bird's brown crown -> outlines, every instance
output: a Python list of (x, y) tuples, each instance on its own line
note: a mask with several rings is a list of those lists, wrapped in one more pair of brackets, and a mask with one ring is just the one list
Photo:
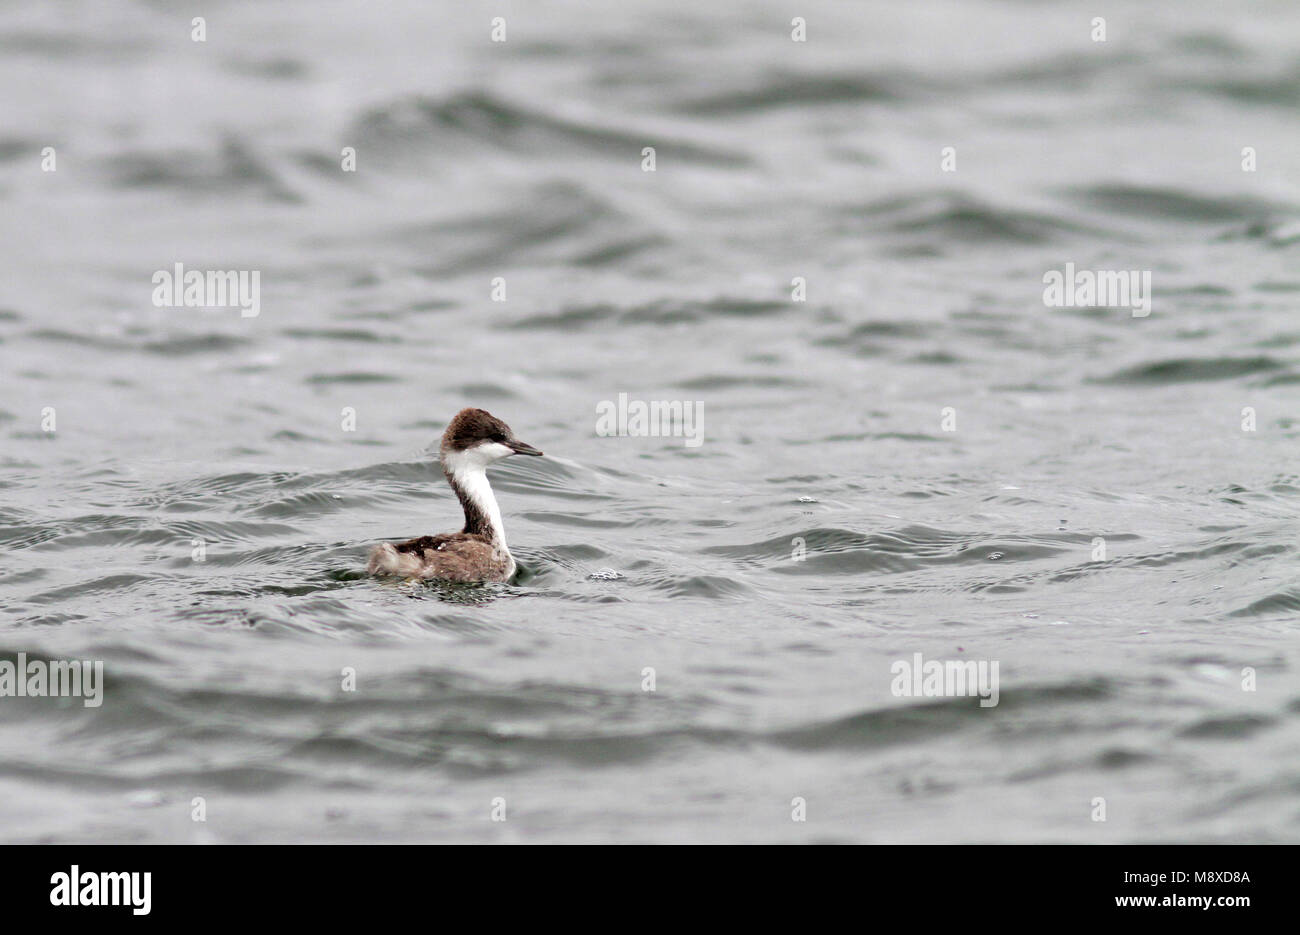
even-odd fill
[(484, 410), (476, 408), (465, 408), (456, 414), (447, 427), (442, 437), (441, 444), (441, 451), (463, 451), (483, 442), (497, 442), (503, 444), (514, 436), (511, 429), (502, 421)]

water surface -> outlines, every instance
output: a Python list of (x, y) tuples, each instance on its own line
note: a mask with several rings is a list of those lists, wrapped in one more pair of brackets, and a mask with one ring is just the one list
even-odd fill
[[(1093, 8), (1067, 2), (800, 3), (809, 41), (792, 43), (788, 4), (623, 3), (608, 11), (551, 3), (226, 3), (207, 11), (207, 42), (190, 41), (192, 9), (168, 3), (72, 3), (0, 9), (0, 492), (0, 655), (103, 660), (108, 684), (99, 709), (68, 699), (0, 699), (0, 837), (9, 841), (1123, 842), (1300, 840), (1296, 415), (1300, 226), (1295, 127), (1300, 113), (1300, 9), (1289, 3), (1109, 3), (1106, 43), (1091, 41)], [(549, 456), (504, 462), (492, 475), (523, 575), (511, 586), (465, 590), (365, 580), (361, 573), (371, 543), (457, 528), (458, 509), (427, 449), (463, 405), (487, 407)], [(261, 271), (261, 312), (154, 307), (150, 276), (174, 265)], [(1042, 274), (1065, 267), (1152, 271), (1153, 313), (1044, 305)], [(923, 657), (998, 661), (1001, 699), (894, 697), (891, 664)], [(596, 406), (618, 397), (702, 402), (705, 439), (599, 437)], [(508, 41), (490, 42), (490, 20), (502, 14)]]

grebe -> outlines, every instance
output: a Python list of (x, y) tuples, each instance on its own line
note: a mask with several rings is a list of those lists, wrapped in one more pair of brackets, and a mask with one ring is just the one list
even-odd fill
[(379, 544), (371, 552), (367, 570), (370, 575), (393, 575), (460, 582), (508, 581), (518, 568), (506, 545), (500, 510), (486, 475), (486, 466), (512, 454), (541, 456), (543, 452), (515, 438), (509, 426), (482, 409), (465, 408), (454, 417), (441, 437), (440, 456), (445, 476), (460, 501), (466, 519), (462, 532), (420, 537), (403, 542)]

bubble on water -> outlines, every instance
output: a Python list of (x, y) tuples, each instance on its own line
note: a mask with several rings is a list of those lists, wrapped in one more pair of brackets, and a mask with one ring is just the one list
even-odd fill
[(603, 568), (589, 574), (587, 577), (590, 579), (601, 580), (620, 580), (624, 578), (623, 574), (613, 569), (607, 568)]
[(1274, 229), (1268, 236), (1272, 244), (1277, 245), (1284, 245), (1293, 241), (1300, 240), (1300, 224), (1284, 224)]
[(993, 561), (999, 560), (1004, 557), (1004, 553), (995, 551), (991, 553), (987, 556), (988, 560)]

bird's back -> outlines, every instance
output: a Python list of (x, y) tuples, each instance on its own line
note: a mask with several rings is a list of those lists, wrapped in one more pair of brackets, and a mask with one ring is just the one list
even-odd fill
[(506, 581), (514, 574), (515, 562), (506, 549), (499, 549), (485, 536), (464, 532), (420, 537), (402, 542), (376, 546), (371, 552), (367, 571), (371, 574), (446, 580), (454, 582)]

